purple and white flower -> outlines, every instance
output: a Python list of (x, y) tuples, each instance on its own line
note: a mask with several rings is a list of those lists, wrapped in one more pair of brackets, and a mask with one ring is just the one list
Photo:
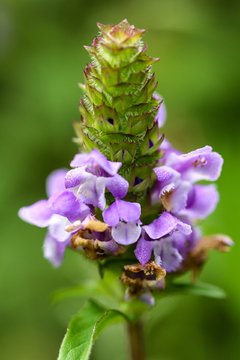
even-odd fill
[(181, 221), (177, 218), (165, 211), (158, 219), (154, 220), (151, 224), (143, 226), (142, 235), (138, 242), (135, 250), (135, 254), (140, 263), (144, 266), (150, 259), (153, 250), (154, 250), (155, 260), (156, 264), (163, 267), (167, 271), (171, 271), (176, 268), (180, 264), (182, 260), (182, 256), (175, 245), (175, 243), (179, 244), (183, 242), (183, 236), (190, 235), (192, 231), (191, 226)]
[(127, 202), (122, 200), (116, 199), (116, 201), (106, 209), (103, 213), (103, 218), (105, 223), (112, 227), (112, 236), (115, 241), (120, 244), (125, 245), (129, 245), (135, 243), (138, 239), (141, 233), (140, 220), (139, 220), (141, 212), (141, 208), (140, 204), (136, 203)]
[(212, 148), (208, 146), (186, 154), (178, 154), (174, 152), (170, 152), (166, 158), (163, 165), (154, 169), (159, 182), (154, 194), (158, 191), (159, 195), (164, 206), (167, 210), (175, 214), (189, 216), (193, 218), (203, 219), (211, 213), (215, 208), (219, 198), (215, 185), (194, 185), (195, 182), (202, 180), (207, 180), (212, 181), (217, 180), (221, 172), (223, 161), (222, 157), (215, 152), (212, 152)]
[(68, 190), (68, 194), (66, 194), (65, 185), (65, 176), (68, 170), (62, 169), (53, 172), (48, 176), (46, 185), (47, 195), (51, 198), (48, 200), (41, 200), (30, 206), (20, 208), (18, 215), (21, 219), (27, 222), (40, 227), (48, 227), (48, 231), (46, 235), (43, 248), (44, 248), (44, 257), (46, 258), (56, 267), (61, 264), (66, 246), (70, 245), (70, 239), (71, 235), (65, 231), (65, 227), (69, 226), (73, 221), (85, 218), (90, 213), (90, 209), (84, 204), (80, 204), (76, 197), (72, 192)]
[(122, 164), (121, 162), (114, 162), (107, 160), (108, 159), (95, 148), (90, 154), (77, 154), (74, 158), (70, 165), (75, 168), (67, 173), (65, 182), (66, 188), (71, 188), (79, 186), (78, 193), (78, 197), (82, 203), (99, 207), (103, 211), (106, 205), (105, 192), (105, 187), (117, 198), (123, 198), (127, 193), (129, 184), (124, 178), (117, 173)]

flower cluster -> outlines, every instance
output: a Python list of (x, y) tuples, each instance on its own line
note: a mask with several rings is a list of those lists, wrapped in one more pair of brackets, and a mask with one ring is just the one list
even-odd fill
[[(123, 256), (127, 253), (132, 262), (125, 265), (121, 280), (127, 286), (126, 299), (137, 297), (149, 304), (155, 303), (152, 294), (154, 289), (161, 291), (164, 289), (164, 278), (169, 274), (179, 274), (191, 269), (196, 277), (206, 258), (208, 249), (215, 248), (225, 252), (232, 243), (228, 237), (220, 235), (204, 238), (196, 222), (205, 218), (213, 212), (219, 199), (218, 192), (214, 184), (197, 184), (201, 180), (216, 181), (221, 173), (223, 158), (209, 146), (184, 154), (173, 148), (171, 144), (158, 134), (166, 119), (166, 110), (160, 96), (153, 92), (156, 86), (153, 75), (148, 74), (149, 64), (158, 59), (148, 58), (145, 54), (146, 49), (138, 39), (142, 32), (124, 22), (115, 27), (98, 25), (104, 36), (96, 38), (92, 48), (87, 48), (95, 60), (84, 72), (86, 95), (81, 103), (82, 125), (77, 129), (82, 146), (83, 153), (76, 154), (70, 165), (72, 170), (61, 169), (53, 172), (47, 179), (47, 190), (48, 200), (42, 200), (30, 206), (21, 208), (18, 214), (22, 219), (32, 224), (42, 227), (49, 227), (44, 243), (44, 256), (55, 266), (60, 266), (65, 249), (70, 246), (74, 249), (83, 249), (90, 259), (101, 261), (110, 257)], [(123, 55), (133, 51), (133, 55), (128, 66)], [(104, 49), (108, 52), (106, 58), (103, 57)], [(115, 59), (111, 59), (111, 50), (115, 55)], [(120, 63), (115, 63), (118, 55)], [(146, 69), (141, 71), (143, 64)], [(108, 78), (110, 72), (112, 77)]]
[[(140, 274), (149, 268), (150, 261), (153, 253), (154, 259), (152, 271), (161, 269), (161, 276), (156, 282), (156, 275), (145, 284), (141, 277), (137, 277), (137, 292), (139, 297), (145, 299), (148, 303), (152, 303), (151, 288), (163, 289), (162, 279), (167, 273), (180, 271), (186, 268), (189, 254), (200, 242), (202, 238), (200, 229), (194, 225), (198, 219), (203, 219), (211, 213), (215, 208), (219, 198), (215, 185), (196, 185), (196, 181), (205, 180), (215, 181), (220, 176), (223, 161), (220, 155), (212, 151), (211, 147), (207, 146), (187, 154), (182, 154), (171, 147), (165, 139), (159, 151), (165, 150), (165, 154), (153, 170), (156, 175), (156, 179), (151, 189), (149, 200), (153, 205), (157, 203), (162, 204), (162, 214), (146, 226), (141, 220), (141, 203), (121, 200), (127, 195), (129, 184), (118, 172), (122, 163), (110, 161), (95, 148), (90, 154), (77, 154), (70, 165), (75, 169), (68, 171), (64, 169), (57, 170), (50, 174), (47, 180), (47, 188), (48, 200), (41, 200), (31, 206), (20, 208), (19, 215), (23, 220), (40, 227), (49, 227), (44, 243), (44, 255), (55, 266), (59, 266), (62, 261), (65, 248), (71, 246), (75, 249), (80, 247), (84, 249), (88, 257), (94, 260), (101, 259), (105, 256), (118, 256), (125, 252), (125, 246), (135, 244), (134, 254), (139, 262), (138, 271), (132, 271)], [(225, 243), (224, 252), (232, 242), (229, 238), (220, 236), (212, 238), (207, 248), (218, 248)], [(156, 119), (160, 125), (164, 122), (165, 112), (160, 109)], [(113, 195), (114, 200), (110, 205), (106, 206), (106, 191)], [(97, 208), (101, 209), (104, 222), (97, 219)], [(129, 289), (133, 292), (136, 286), (132, 285)], [(125, 274), (123, 283), (128, 284)], [(154, 280), (154, 286), (149, 284)]]

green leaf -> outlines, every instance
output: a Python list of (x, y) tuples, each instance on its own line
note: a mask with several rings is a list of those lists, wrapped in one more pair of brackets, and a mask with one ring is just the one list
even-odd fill
[(95, 281), (91, 281), (83, 283), (83, 284), (71, 287), (58, 290), (52, 294), (50, 299), (53, 304), (55, 304), (61, 301), (75, 297), (83, 297), (85, 296), (92, 297), (94, 293), (99, 295), (102, 294), (106, 294), (104, 287), (99, 287), (98, 283), (95, 282)]
[(158, 140), (155, 145), (150, 148), (149, 149), (146, 153), (146, 155), (150, 155), (156, 151), (160, 146), (164, 139), (164, 135), (162, 135)]
[(133, 193), (135, 194), (140, 193), (146, 190), (150, 185), (152, 181), (151, 176), (148, 177), (143, 181), (137, 185), (134, 186), (132, 190)]
[(182, 284), (178, 283), (176, 284), (170, 284), (160, 293), (159, 294), (159, 298), (162, 297), (174, 295), (190, 294), (193, 295), (204, 296), (212, 298), (220, 299), (224, 299), (226, 298), (226, 294), (224, 290), (216, 286), (211, 284), (201, 283), (193, 284), (195, 283), (184, 283)]
[(94, 342), (100, 334), (104, 329), (108, 325), (128, 319), (125, 315), (119, 311), (115, 310), (106, 310), (105, 308), (93, 301), (89, 301), (89, 303), (76, 315), (72, 319), (69, 325), (68, 330), (63, 340), (59, 353), (58, 360), (88, 360), (90, 356), (91, 350)]

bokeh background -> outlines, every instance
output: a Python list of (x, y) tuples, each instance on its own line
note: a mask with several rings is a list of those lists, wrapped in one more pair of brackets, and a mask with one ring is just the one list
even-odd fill
[[(23, 223), (17, 216), (18, 209), (45, 197), (45, 179), (52, 170), (68, 166), (77, 148), (70, 140), (74, 136), (72, 121), (80, 118), (77, 107), (81, 93), (76, 83), (83, 80), (82, 70), (90, 60), (82, 45), (90, 45), (98, 30), (95, 23), (116, 24), (125, 18), (137, 27), (147, 29), (144, 39), (148, 44), (148, 55), (162, 58), (154, 67), (159, 84), (158, 91), (165, 99), (169, 117), (163, 131), (173, 145), (186, 152), (209, 144), (224, 157), (223, 173), (217, 183), (221, 196), (221, 200), (216, 210), (202, 225), (206, 234), (223, 233), (230, 235), (237, 244), (229, 254), (211, 253), (210, 258), (201, 276), (201, 280), (215, 284), (225, 289), (229, 295), (227, 301), (187, 296), (161, 301), (150, 313), (146, 328), (148, 360), (225, 359), (237, 360), (240, 350), (239, 221), (240, 138), (239, 89), (240, 72), (239, 68), (240, 2), (232, 0), (120, 0), (2, 0), (0, 4), (0, 120), (1, 175), (0, 180), (1, 203), (0, 218), (1, 223), (0, 282), (0, 319), (1, 325), (0, 354), (1, 360), (46, 360), (55, 359), (69, 319), (83, 305), (83, 300), (75, 299), (53, 307), (49, 301), (49, 295), (58, 288), (70, 286), (90, 277), (97, 276), (96, 268), (88, 261), (69, 250), (62, 266), (55, 271), (42, 255), (42, 246), (45, 230)], [(128, 359), (127, 334), (122, 324), (106, 330), (96, 343), (92, 355), (93, 360), (111, 359), (118, 360)]]

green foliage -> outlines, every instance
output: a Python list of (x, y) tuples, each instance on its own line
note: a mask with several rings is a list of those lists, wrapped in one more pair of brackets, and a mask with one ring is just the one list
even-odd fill
[(180, 295), (188, 295), (186, 294), (202, 296), (219, 299), (224, 299), (226, 298), (226, 294), (224, 290), (216, 286), (211, 284), (202, 283), (198, 282), (200, 283), (180, 283), (170, 284), (166, 287), (162, 293), (157, 293), (156, 291), (156, 296), (160, 298), (167, 297), (165, 296)]
[(73, 317), (70, 323), (66, 334), (63, 340), (59, 353), (58, 360), (85, 360), (89, 359), (92, 347), (94, 342), (106, 326), (110, 325), (114, 323), (128, 320), (124, 314), (117, 310), (107, 310), (99, 304), (92, 300), (77, 314)]

